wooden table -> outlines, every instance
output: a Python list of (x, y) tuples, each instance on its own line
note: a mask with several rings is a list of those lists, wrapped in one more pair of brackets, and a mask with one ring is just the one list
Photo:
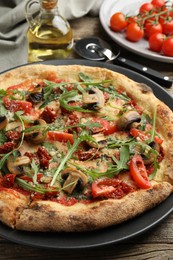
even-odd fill
[[(93, 259), (99, 259), (110, 260), (119, 259), (137, 260), (150, 259), (173, 260), (173, 214), (170, 214), (165, 220), (148, 232), (134, 239), (119, 244), (115, 244), (105, 247), (98, 247), (94, 249), (66, 250), (52, 250), (36, 248), (13, 243), (1, 238), (0, 239), (0, 260), (8, 260), (23, 259), (27, 260), (32, 259), (43, 260), (68, 260), (66, 259), (73, 260), (80, 259), (84, 260)], [(73, 29), (75, 39), (79, 39), (85, 37), (90, 37), (97, 36), (108, 42), (114, 50), (115, 45), (104, 31), (99, 21), (98, 17), (91, 17), (87, 16), (70, 22)], [(173, 79), (173, 64), (167, 64), (149, 60), (131, 53), (125, 50), (122, 50), (123, 54), (128, 58), (139, 62), (144, 65), (148, 65), (152, 68), (157, 70)], [(74, 52), (70, 58), (79, 58)], [(173, 87), (167, 90), (173, 96)]]

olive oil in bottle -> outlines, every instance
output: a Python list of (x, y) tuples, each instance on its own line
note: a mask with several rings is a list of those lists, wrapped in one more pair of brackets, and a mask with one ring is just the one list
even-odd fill
[(30, 9), (35, 0), (30, 0), (26, 6), (26, 17), (29, 24), (29, 28), (27, 33), (28, 45), (28, 62), (32, 62), (41, 61), (52, 59), (60, 59), (67, 58), (70, 54), (73, 47), (73, 39), (72, 30), (67, 20), (60, 15), (57, 8), (57, 0), (39, 0), (40, 6), (39, 14), (34, 17), (31, 13)]

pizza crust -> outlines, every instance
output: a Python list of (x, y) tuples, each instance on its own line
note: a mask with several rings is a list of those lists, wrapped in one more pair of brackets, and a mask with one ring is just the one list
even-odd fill
[(41, 232), (54, 231), (77, 232), (95, 230), (118, 224), (134, 217), (140, 214), (149, 209), (154, 207), (169, 196), (172, 191), (172, 186), (168, 183), (165, 182), (160, 184), (155, 184), (151, 189), (145, 190), (140, 190), (136, 192), (130, 194), (121, 199), (112, 199), (86, 204), (78, 203), (72, 206), (64, 206), (58, 203), (50, 201), (36, 201), (31, 204), (29, 208), (23, 210), (23, 211), (16, 223), (16, 228), (21, 230), (34, 231), (43, 231)]
[(0, 220), (7, 225), (13, 228), (15, 227), (16, 219), (18, 219), (23, 209), (27, 207), (30, 201), (29, 196), (23, 194), (13, 189), (9, 189), (5, 188), (2, 190), (0, 190)]

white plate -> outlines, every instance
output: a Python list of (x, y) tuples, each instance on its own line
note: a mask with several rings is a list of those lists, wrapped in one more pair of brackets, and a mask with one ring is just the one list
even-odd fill
[[(100, 20), (103, 27), (110, 37), (117, 43), (121, 46), (128, 50), (144, 57), (147, 58), (163, 62), (169, 63), (173, 63), (173, 57), (171, 57), (163, 56), (162, 54), (154, 52), (149, 50), (149, 48), (147, 40), (143, 39), (140, 41), (136, 43), (131, 42), (125, 39), (124, 34), (122, 33), (118, 33), (111, 31), (109, 25), (110, 21), (110, 17), (115, 13), (119, 11), (129, 15), (134, 15), (138, 13), (139, 8), (143, 2), (151, 2), (151, 0), (130, 0), (126, 1), (122, 0), (105, 0), (102, 5), (100, 9)], [(173, 0), (169, 1), (169, 2), (173, 3)]]

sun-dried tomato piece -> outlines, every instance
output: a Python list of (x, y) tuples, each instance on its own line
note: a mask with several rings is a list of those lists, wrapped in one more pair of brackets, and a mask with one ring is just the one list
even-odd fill
[(41, 167), (46, 168), (48, 168), (49, 164), (49, 161), (51, 158), (47, 150), (45, 150), (47, 149), (43, 147), (39, 147), (36, 153), (39, 159)]
[(6, 132), (6, 134), (5, 134), (8, 140), (8, 141), (17, 142), (20, 138), (20, 133), (16, 131), (11, 130), (11, 131)]
[(57, 113), (52, 109), (48, 107), (46, 107), (40, 116), (40, 118), (41, 118), (47, 122), (47, 123), (51, 123), (55, 121), (57, 117)]
[(96, 148), (92, 148), (87, 151), (78, 150), (78, 157), (80, 161), (84, 161), (87, 160), (91, 158), (96, 159), (100, 157), (99, 153), (98, 153)]
[(6, 154), (10, 152), (15, 148), (16, 144), (12, 142), (6, 142), (6, 143), (0, 146), (0, 154)]

